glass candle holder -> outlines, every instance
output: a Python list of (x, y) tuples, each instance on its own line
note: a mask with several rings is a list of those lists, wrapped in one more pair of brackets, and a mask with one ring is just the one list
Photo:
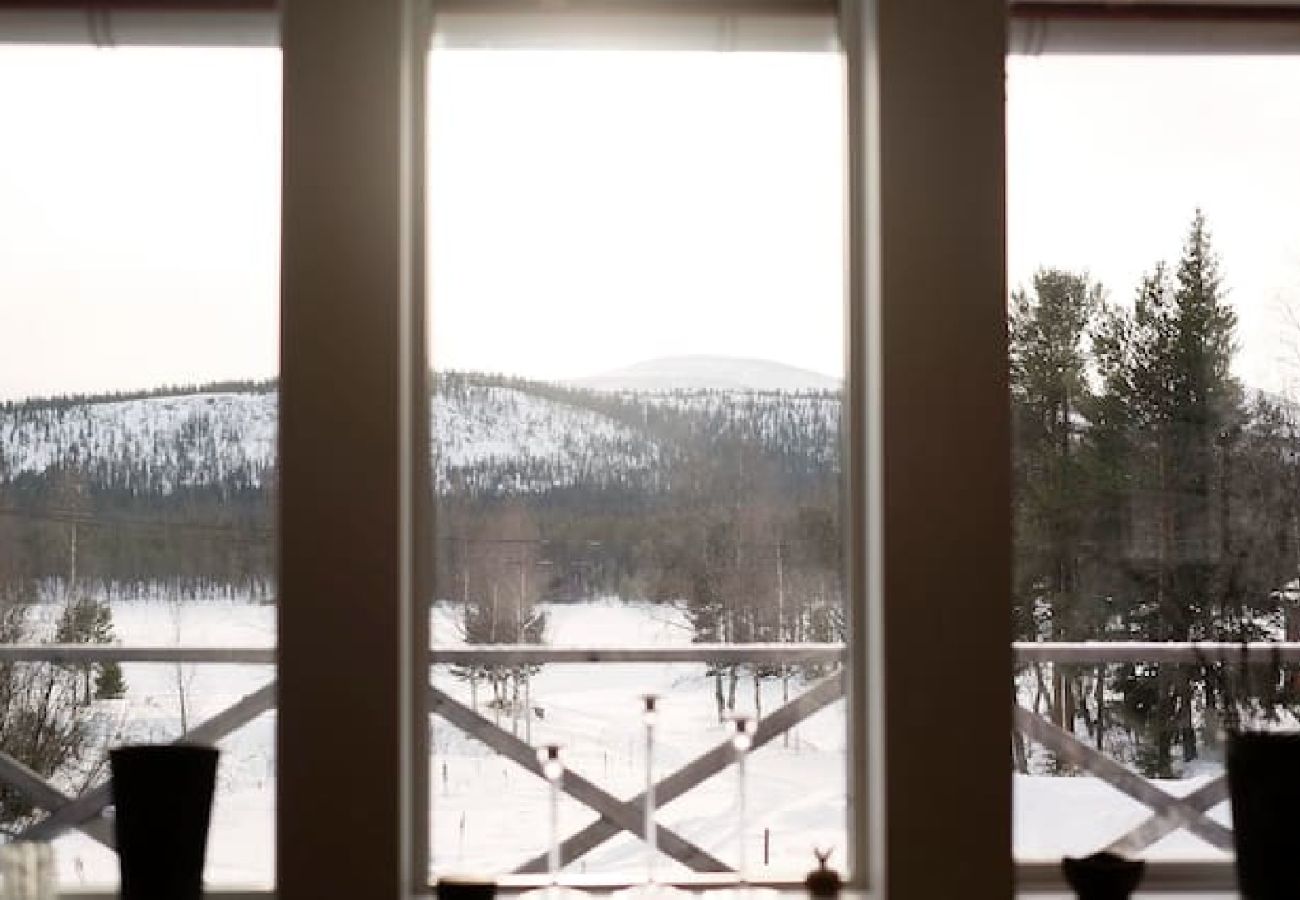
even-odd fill
[(737, 776), (737, 876), (742, 884), (748, 882), (748, 872), (746, 848), (747, 808), (746, 759), (753, 742), (753, 721), (750, 717), (737, 715), (732, 718), (733, 730), (732, 744), (736, 754)]
[(550, 841), (548, 851), (548, 872), (551, 886), (558, 884), (559, 871), (561, 867), (558, 813), (559, 807), (559, 794), (565, 768), (560, 758), (560, 744), (547, 744), (540, 747), (537, 753), (543, 776), (549, 784), (549, 821)]
[(642, 716), (645, 728), (645, 777), (644, 812), (644, 833), (646, 845), (646, 884), (655, 883), (655, 868), (657, 853), (657, 839), (655, 819), (656, 809), (654, 770), (655, 729), (658, 719), (658, 696), (650, 694), (642, 696), (643, 708)]

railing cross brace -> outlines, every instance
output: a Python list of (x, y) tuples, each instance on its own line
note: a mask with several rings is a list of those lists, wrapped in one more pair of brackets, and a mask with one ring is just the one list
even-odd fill
[[(111, 782), (105, 782), (87, 792), (52, 809), (50, 815), (27, 828), (17, 839), (47, 841), (53, 840), (69, 828), (82, 828), (84, 824), (98, 816), (112, 803)], [(174, 743), (193, 743), (212, 744), (251, 721), (275, 705), (276, 685), (273, 681), (180, 736)]]
[[(1178, 817), (1158, 812), (1144, 822), (1113, 842), (1106, 848), (1110, 851), (1121, 854), (1136, 854), (1183, 826)], [(1183, 802), (1202, 812), (1208, 812), (1229, 798), (1227, 775), (1220, 774), (1183, 798)]]
[[(438, 688), (430, 686), (430, 707), (432, 711), (468, 734), (482, 741), (502, 755), (539, 777), (544, 777), (533, 747), (463, 705)], [(625, 830), (644, 838), (644, 824), (637, 807), (626, 804), (577, 773), (566, 769), (559, 785), (562, 790), (612, 823), (615, 831)], [(727, 872), (732, 870), (711, 854), (667, 828), (659, 827), (656, 831), (659, 844), (666, 853), (696, 871), (711, 872)], [(566, 856), (561, 851), (561, 864), (571, 861), (574, 857)]]
[(1170, 794), (1079, 740), (1065, 730), (1017, 704), (1012, 703), (1015, 726), (1033, 740), (1059, 753), (1069, 761), (1088, 771), (1113, 787), (1153, 810), (1173, 830), (1180, 827), (1186, 828), (1218, 849), (1230, 851), (1233, 845), (1232, 833), (1228, 828), (1208, 818), (1203, 810), (1186, 799)]
[[(20, 793), (37, 808), (53, 813), (65, 807), (75, 799), (56, 788), (34, 771), (7, 753), (0, 752), (0, 782), (12, 787)], [(116, 850), (113, 831), (102, 818), (78, 823), (78, 829), (110, 850)]]
[[(756, 750), (824, 708), (844, 696), (844, 675), (840, 673), (822, 679), (802, 694), (777, 709), (758, 723), (751, 748)], [(711, 777), (734, 762), (735, 756), (731, 743), (727, 740), (658, 782), (654, 788), (658, 804), (666, 805)], [(619, 824), (607, 818), (601, 818), (564, 841), (560, 847), (562, 860), (571, 860), (580, 857), (624, 830)], [(518, 867), (513, 874), (531, 874), (545, 871), (548, 857), (541, 855)], [(640, 814), (645, 801), (645, 791), (622, 804), (625, 813), (635, 816)], [(663, 827), (659, 825), (658, 833), (663, 834)]]

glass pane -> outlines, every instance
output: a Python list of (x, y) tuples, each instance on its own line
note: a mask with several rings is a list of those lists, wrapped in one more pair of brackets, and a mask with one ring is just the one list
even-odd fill
[[(434, 648), (473, 649), (434, 668), (434, 685), (470, 719), (433, 718), (431, 874), (545, 872), (549, 835), (547, 784), (503, 755), (518, 739), (532, 751), (554, 742), (568, 765), (642, 822), (647, 752), (657, 781), (721, 746), (714, 765), (683, 795), (660, 798), (656, 876), (680, 878), (712, 867), (760, 880), (801, 876), (815, 866), (814, 845), (845, 859), (846, 732), (839, 683), (844, 626), (839, 429), (843, 364), (843, 72), (838, 53), (476, 50), (439, 48), (432, 52), (429, 78), (430, 350), (435, 372), (432, 420), (437, 536), (432, 624)], [(619, 831), (597, 834), (564, 868), (565, 877), (636, 881), (648, 872), (646, 843)], [(788, 705), (790, 722), (761, 737), (746, 765), (744, 816), (730, 740), (736, 717), (767, 716)], [(591, 649), (595, 661), (510, 660), (499, 645)], [(566, 796), (558, 809), (562, 839), (596, 821), (599, 811)], [(650, 751), (642, 713), (646, 693), (660, 698)], [(796, 655), (803, 644), (828, 644), (815, 659)], [(773, 643), (765, 657), (745, 647)]]
[[(1109, 849), (1150, 859), (1229, 860), (1231, 819), (1222, 786), (1226, 735), (1237, 727), (1295, 725), (1298, 697), (1293, 669), (1261, 650), (1247, 667), (1236, 653), (1225, 662), (1205, 642), (1277, 641), (1296, 637), (1295, 602), (1300, 546), (1297, 542), (1298, 259), (1293, 221), (1300, 185), (1293, 159), (1300, 142), (1300, 113), (1289, 99), (1300, 85), (1300, 62), (1292, 58), (1113, 57), (1012, 59), (1009, 64), (1008, 135), (1010, 302), (1016, 498), (1015, 638), (1035, 645), (1019, 651), (1015, 685), (1026, 726), (1015, 741), (1015, 848), (1020, 859), (1048, 859)], [(1202, 816), (1186, 827), (1147, 827), (1163, 794), (1186, 797)], [(1067, 661), (1061, 642), (1109, 642)], [(1167, 644), (1121, 655), (1124, 641)], [(1123, 772), (1142, 776), (1125, 790)], [(1142, 780), (1162, 792), (1143, 797)]]
[[(0, 749), (70, 797), (104, 792), (109, 749), (120, 744), (175, 741), (271, 683), (275, 673), (266, 650), (275, 646), (274, 492), (277, 419), (280, 59), (274, 51), (1, 47), (0, 118), (0, 319), (5, 337), (0, 380), (0, 637), (4, 644), (247, 648), (236, 663), (201, 665), (192, 660), (0, 661)], [(209, 886), (268, 887), (274, 883), (274, 709), (231, 731), (202, 735), (222, 750), (205, 874)], [(117, 883), (117, 860), (95, 836), (62, 827), (54, 844), (63, 886), (108, 888)], [(0, 791), (0, 830), (9, 840), (40, 832), (49, 808), (7, 781)], [(109, 833), (101, 802), (81, 824), (99, 836)]]

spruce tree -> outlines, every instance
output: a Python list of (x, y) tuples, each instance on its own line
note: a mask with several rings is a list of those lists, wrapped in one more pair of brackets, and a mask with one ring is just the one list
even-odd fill
[[(73, 597), (66, 605), (57, 623), (55, 637), (57, 643), (110, 643), (114, 640), (111, 606), (87, 597)], [(126, 685), (119, 665), (115, 661), (79, 667), (79, 685), (78, 694), (83, 703), (93, 699), (119, 699), (126, 693)]]
[[(1075, 640), (1091, 637), (1096, 628), (1095, 607), (1082, 593), (1080, 579), (1082, 544), (1090, 489), (1080, 443), (1085, 428), (1081, 413), (1091, 397), (1087, 378), (1088, 327), (1101, 303), (1102, 289), (1085, 275), (1054, 269), (1042, 269), (1034, 275), (1032, 292), (1018, 291), (1012, 297), (1010, 349), (1015, 474), (1015, 617), (1017, 637)], [(1070, 731), (1079, 707), (1078, 689), (1062, 667), (1053, 668), (1050, 704), (1053, 720)]]
[(120, 664), (114, 661), (110, 661), (99, 664), (96, 680), (95, 699), (102, 700), (121, 699), (125, 697), (127, 686), (123, 676)]
[[(1109, 493), (1111, 521), (1121, 526), (1110, 542), (1124, 576), (1122, 604), (1130, 634), (1151, 640), (1188, 641), (1218, 636), (1223, 620), (1223, 585), (1232, 567), (1232, 471), (1247, 418), (1242, 389), (1230, 372), (1235, 345), (1236, 315), (1227, 302), (1204, 216), (1197, 210), (1173, 278), (1161, 264), (1142, 280), (1131, 313), (1114, 309), (1106, 316), (1097, 341), (1104, 390), (1098, 404), (1110, 417), (1099, 416), (1098, 446), (1106, 442), (1108, 462), (1126, 472), (1121, 489)], [(1126, 666), (1121, 679), (1127, 713), (1146, 739), (1139, 762), (1151, 775), (1173, 775), (1173, 745), (1180, 744), (1184, 761), (1197, 757), (1194, 706), (1202, 676), (1185, 666)]]

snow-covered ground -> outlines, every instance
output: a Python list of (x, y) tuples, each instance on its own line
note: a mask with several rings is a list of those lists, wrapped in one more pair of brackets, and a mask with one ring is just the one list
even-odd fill
[[(656, 773), (661, 778), (729, 738), (728, 726), (719, 724), (711, 680), (706, 679), (703, 664), (547, 665), (533, 681), (532, 703), (544, 717), (528, 723), (502, 716), (501, 725), (539, 743), (562, 744), (566, 764), (620, 798), (632, 797), (644, 788), (644, 730), (641, 720), (641, 694), (659, 694), (661, 714), (657, 730)], [(433, 731), (433, 864), (439, 871), (507, 871), (547, 850), (547, 786), (439, 720)], [(780, 740), (753, 754), (749, 768), (748, 858), (754, 873), (762, 872), (763, 831), (770, 830), (771, 871), (806, 871), (812, 859), (812, 846), (844, 846), (845, 736), (842, 710), (831, 708), (800, 725), (785, 747)], [(548, 607), (548, 637), (556, 645), (603, 643), (620, 646), (690, 644), (690, 631), (682, 615), (668, 608), (607, 602)], [(659, 822), (728, 862), (736, 861), (738, 791), (734, 771), (729, 768), (663, 809)], [(610, 841), (573, 866), (579, 872), (637, 872), (645, 865), (641, 844), (629, 838)], [(573, 801), (561, 803), (561, 830), (567, 834), (596, 819), (595, 814)], [(439, 686), (468, 703), (469, 686), (443, 669), (434, 676)], [(781, 683), (771, 678), (763, 683), (763, 707), (766, 712), (780, 705)], [(753, 682), (743, 676), (737, 691), (737, 708), (753, 713)], [(455, 635), (451, 609), (445, 609), (434, 620), (435, 633)], [(796, 679), (791, 686), (792, 696), (803, 688)]]
[[(274, 867), (274, 745), (275, 711), (259, 717), (223, 740), (209, 846), (207, 878), (209, 884), (270, 886)], [(192, 728), (273, 679), (272, 666), (223, 665), (174, 665), (125, 663), (122, 667), (128, 690), (124, 700), (96, 702), (97, 719), (107, 743), (174, 740), (181, 732), (182, 697), (187, 721)], [(183, 645), (266, 647), (275, 645), (275, 608), (237, 598), (180, 603), (153, 601), (116, 601), (112, 603), (114, 629), (120, 644), (142, 646)], [(77, 832), (60, 838), (55, 844), (62, 881), (66, 884), (100, 886), (117, 882), (117, 856)]]
[[(712, 684), (701, 664), (546, 665), (532, 682), (532, 704), (543, 712), (529, 724), (486, 708), (487, 686), (478, 687), (482, 713), (537, 744), (560, 743), (567, 763), (619, 798), (631, 797), (644, 787), (644, 738), (639, 696), (650, 691), (663, 696), (655, 772), (661, 778), (727, 738), (727, 727), (718, 724)], [(437, 718), (432, 722), (432, 861), (437, 872), (503, 873), (544, 852), (548, 841), (547, 785)], [(834, 846), (842, 860), (845, 835), (846, 747), (843, 704), (838, 702), (751, 757), (746, 835), (748, 863), (755, 877), (805, 872), (812, 864), (812, 847)], [(267, 886), (273, 881), (274, 713), (266, 714), (224, 740), (208, 859), (209, 885)], [(127, 699), (96, 704), (112, 740), (168, 740), (179, 733), (181, 696), (191, 725), (213, 715), (273, 677), (270, 666), (126, 664), (123, 668), (128, 687)], [(1024, 858), (1051, 858), (1094, 851), (1146, 818), (1145, 809), (1094, 778), (1015, 775), (1015, 847)], [(182, 603), (114, 601), (114, 623), (121, 643), (272, 646), (275, 639), (275, 608), (251, 602), (228, 599)], [(690, 643), (690, 634), (682, 615), (669, 607), (607, 601), (547, 606), (549, 644), (661, 645)], [(735, 863), (738, 836), (736, 779), (733, 766), (664, 808), (658, 821), (725, 860)], [(73, 834), (56, 842), (62, 878), (69, 884), (104, 885), (116, 881), (116, 858), (85, 837)], [(573, 865), (573, 871), (591, 873), (642, 872), (644, 849), (625, 835), (612, 840)], [(1216, 858), (1220, 854), (1187, 833), (1176, 833), (1150, 848), (1150, 858)], [(432, 623), (437, 643), (458, 644), (455, 610), (448, 606), (435, 609)], [(561, 802), (561, 830), (565, 835), (596, 819), (595, 814), (567, 798)], [(471, 686), (440, 666), (435, 684), (469, 704)], [(1184, 795), (1215, 773), (1205, 768), (1186, 779), (1161, 786)], [(764, 712), (780, 705), (781, 683), (771, 678), (763, 683)], [(753, 682), (744, 676), (737, 690), (738, 708), (753, 712)], [(923, 797), (939, 816), (961, 798)], [(952, 765), (962, 765), (959, 736), (954, 736)], [(771, 861), (763, 865), (763, 832), (768, 831)], [(659, 873), (680, 871), (665, 861)], [(1226, 803), (1214, 815), (1226, 822)], [(795, 679), (792, 696), (804, 687)]]

